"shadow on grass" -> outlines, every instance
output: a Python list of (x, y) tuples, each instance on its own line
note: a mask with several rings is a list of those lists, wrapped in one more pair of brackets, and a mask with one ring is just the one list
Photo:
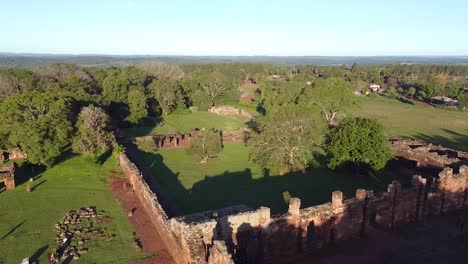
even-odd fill
[(35, 165), (25, 162), (21, 164), (20, 164), (17, 169), (15, 173), (15, 182), (17, 186), (22, 184), (26, 182), (31, 178), (35, 180), (42, 178), (40, 174), (44, 172), (47, 168), (45, 166)]
[(40, 248), (30, 257), (30, 261), (35, 261), (35, 263), (36, 263), (40, 262), (38, 260), (47, 249), (48, 249), (49, 245), (46, 245)]
[(48, 180), (42, 180), (42, 181), (35, 185), (31, 188), (31, 191), (35, 191), (37, 187), (38, 187), (47, 181)]
[[(395, 179), (394, 174), (386, 175), (378, 178), (343, 172), (337, 172), (321, 167), (312, 168), (304, 173), (298, 172), (281, 176), (273, 175), (268, 170), (268, 175), (260, 178), (254, 178), (249, 168), (239, 171), (226, 171), (217, 175), (207, 175), (201, 180), (193, 184), (192, 188), (186, 188), (181, 182), (179, 173), (166, 166), (163, 156), (157, 153), (150, 153), (138, 151), (134, 157), (144, 168), (148, 175), (145, 177), (151, 177), (154, 183), (158, 185), (160, 189), (165, 189), (170, 195), (172, 200), (181, 210), (183, 214), (217, 209), (223, 207), (242, 204), (255, 208), (262, 206), (270, 207), (273, 213), (281, 213), (287, 210), (288, 204), (283, 198), (283, 192), (287, 191), (293, 197), (300, 197), (303, 207), (324, 203), (330, 201), (332, 191), (339, 190), (344, 192), (345, 196), (354, 197), (356, 189), (363, 188), (377, 191), (385, 190), (388, 184)], [(170, 209), (171, 205), (161, 201), (165, 209)], [(178, 214), (170, 216), (178, 216)]]
[(14, 232), (26, 222), (26, 220), (23, 221), (15, 226), (0, 239), (3, 240)]
[(402, 95), (394, 95), (394, 96), (382, 93), (379, 93), (378, 96), (389, 99), (393, 99), (398, 101), (402, 103), (413, 105), (415, 104), (411, 99), (407, 98)]
[(451, 138), (449, 138), (437, 135), (431, 135), (420, 133), (414, 136), (414, 138), (430, 143), (439, 144), (445, 147), (451, 148), (463, 151), (468, 151), (468, 128), (467, 130), (467, 134), (465, 135), (459, 133), (448, 129), (442, 128), (440, 129), (446, 133), (451, 135)]

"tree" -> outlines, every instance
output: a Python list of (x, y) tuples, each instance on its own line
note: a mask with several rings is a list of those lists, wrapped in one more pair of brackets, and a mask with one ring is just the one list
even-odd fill
[(468, 107), (468, 94), (463, 94), (458, 97), (459, 105), (459, 109), (462, 110), (466, 110)]
[(413, 100), (413, 97), (416, 92), (416, 89), (414, 87), (410, 87), (408, 91), (409, 96), (410, 94), (411, 100)]
[(330, 78), (314, 82), (313, 88), (306, 89), (300, 99), (306, 103), (311, 103), (317, 105), (321, 110), (323, 115), (330, 126), (336, 125), (335, 119), (338, 112), (343, 110), (354, 102), (354, 96), (352, 96), (353, 88), (352, 84), (340, 78)]
[(174, 111), (178, 106), (178, 91), (179, 87), (176, 83), (168, 79), (160, 79), (158, 80), (154, 80), (148, 87), (149, 90), (152, 96), (157, 100), (162, 112), (162, 115), (167, 115)]
[(6, 76), (4, 76), (0, 75), (0, 99), (3, 99), (8, 97), (13, 94), (22, 92), (21, 91), (21, 87), (15, 84), (11, 79)]
[(202, 89), (208, 97), (211, 103), (211, 106), (214, 106), (217, 99), (223, 95), (229, 90), (229, 86), (225, 83), (222, 82), (218, 80), (211, 80), (209, 81), (201, 82), (200, 85)]
[(75, 117), (72, 110), (73, 102), (72, 98), (55, 93), (49, 92), (42, 93), (34, 91), (13, 95), (6, 99), (0, 106), (0, 138), (4, 138), (6, 147), (18, 147), (28, 154), (28, 160), (34, 164), (43, 164), (49, 166), (53, 165), (66, 148), (70, 146), (73, 129), (72, 123)]
[(280, 173), (282, 174), (289, 170), (305, 170), (313, 160), (313, 154), (321, 149), (320, 147), (323, 142), (323, 137), (326, 127), (320, 116), (320, 110), (316, 108), (307, 108), (301, 105), (290, 104), (272, 108), (268, 111), (266, 116), (257, 118), (255, 121), (257, 129), (251, 136), (250, 145), (254, 162), (265, 168), (273, 168), (280, 169)]
[(364, 164), (375, 170), (379, 170), (383, 168), (392, 157), (392, 152), (388, 142), (385, 137), (383, 127), (376, 119), (360, 118), (355, 118), (347, 117), (339, 125), (330, 131), (328, 143), (326, 147), (326, 151), (328, 155), (328, 167), (334, 169), (352, 163), (355, 167)]
[(128, 94), (128, 89), (131, 84), (129, 79), (123, 75), (117, 73), (113, 73), (105, 78), (103, 81), (103, 95), (107, 102), (111, 102), (122, 103), (126, 102)]
[(147, 99), (145, 94), (140, 87), (134, 87), (136, 88), (131, 89), (128, 94), (128, 102), (130, 114), (127, 118), (128, 121), (132, 123), (137, 125), (140, 124), (141, 120), (142, 120), (148, 116), (148, 114)]
[(150, 74), (152, 76), (158, 79), (162, 78), (166, 78), (174, 81), (178, 81), (184, 78), (185, 74), (183, 70), (177, 65), (171, 64), (166, 64), (159, 62), (153, 61), (149, 61), (151, 62), (145, 62), (137, 66), (139, 68)]
[(187, 150), (188, 153), (200, 157), (202, 163), (208, 162), (208, 159), (222, 150), (222, 145), (221, 136), (220, 132), (212, 129), (207, 129), (203, 128), (203, 129), (199, 131), (197, 137), (191, 139), (190, 145)]
[(103, 109), (91, 105), (82, 109), (78, 117), (76, 125), (78, 131), (73, 143), (73, 150), (78, 153), (96, 158), (100, 156), (111, 149), (115, 141), (115, 139), (109, 128), (110, 119)]
[(366, 86), (362, 88), (362, 94), (364, 95), (368, 95), (369, 91), (369, 88)]
[(391, 87), (387, 90), (387, 94), (391, 97), (396, 97), (397, 95), (397, 91), (395, 87)]

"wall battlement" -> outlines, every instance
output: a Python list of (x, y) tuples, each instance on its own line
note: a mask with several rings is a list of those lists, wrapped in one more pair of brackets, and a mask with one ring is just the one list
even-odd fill
[[(357, 189), (354, 197), (346, 199), (339, 190), (332, 193), (330, 202), (324, 204), (301, 209), (301, 199), (291, 198), (287, 214), (272, 216), (268, 207), (261, 207), (256, 210), (241, 205), (169, 219), (155, 195), (147, 184), (138, 168), (122, 153), (119, 158), (120, 165), (131, 182), (136, 193), (153, 219), (153, 224), (166, 242), (177, 263), (272, 263), (282, 260), (291, 260), (304, 253), (314, 252), (328, 245), (347, 240), (358, 239), (372, 228), (391, 229), (422, 220), (427, 213), (441, 214), (468, 208), (468, 166), (464, 165), (468, 156), (466, 153), (453, 151), (437, 146), (428, 146), (420, 142), (411, 141), (410, 143), (393, 142), (396, 153), (403, 154), (418, 162), (418, 166), (432, 166), (432, 162), (438, 165), (443, 164), (437, 179), (432, 182), (419, 175), (413, 175), (411, 188), (403, 188), (399, 182), (395, 181), (388, 185), (387, 191), (375, 193), (371, 190)], [(404, 144), (411, 144), (407, 149)]]

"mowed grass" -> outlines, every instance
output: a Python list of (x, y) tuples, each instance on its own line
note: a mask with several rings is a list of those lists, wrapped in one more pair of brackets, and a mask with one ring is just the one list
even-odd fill
[(299, 173), (280, 176), (273, 173), (269, 176), (264, 176), (256, 166), (249, 161), (249, 149), (242, 143), (226, 143), (222, 151), (217, 158), (211, 160), (205, 164), (200, 164), (198, 159), (187, 154), (185, 149), (179, 149), (161, 150), (156, 153), (138, 152), (139, 159), (149, 168), (159, 184), (169, 192), (179, 207), (186, 213), (191, 213), (214, 209), (233, 205), (244, 204), (254, 208), (261, 206), (267, 206), (271, 208), (273, 213), (281, 213), (287, 211), (287, 203), (283, 198), (283, 192), (288, 191), (291, 196), (301, 198), (303, 207), (324, 203), (331, 200), (331, 192), (337, 190), (343, 191), (347, 197), (353, 197), (356, 189), (361, 188), (377, 190), (384, 190), (388, 184), (393, 178), (389, 176), (380, 178), (353, 175), (331, 171), (325, 168), (313, 168), (305, 174)]
[[(26, 182), (20, 185), (15, 190), (0, 192), (0, 263), (20, 263), (23, 258), (33, 256), (38, 257), (39, 263), (48, 263), (47, 254), (54, 251), (56, 246), (54, 225), (70, 210), (82, 207), (95, 206), (100, 210), (108, 212), (112, 219), (108, 226), (106, 233), (116, 234), (116, 239), (109, 241), (92, 241), (86, 243), (90, 251), (82, 255), (81, 259), (76, 263), (128, 263), (134, 259), (143, 257), (143, 253), (137, 253), (133, 245), (133, 230), (119, 204), (114, 197), (108, 186), (107, 181), (111, 175), (121, 175), (116, 159), (111, 156), (102, 166), (89, 162), (80, 155), (67, 160), (52, 168), (38, 175), (34, 183)], [(25, 191), (29, 183), (34, 190), (29, 193)]]
[(382, 96), (371, 96), (360, 99), (361, 103), (351, 111), (354, 115), (368, 117), (374, 117), (381, 121), (385, 127), (387, 134), (391, 136), (404, 136), (443, 145), (451, 148), (468, 151), (468, 112), (464, 112), (435, 108), (424, 105), (403, 103), (394, 99), (389, 99)]
[(125, 129), (125, 132), (130, 136), (139, 136), (174, 133), (178, 132), (181, 133), (185, 133), (195, 128), (206, 128), (208, 129), (213, 128), (219, 130), (236, 130), (242, 127), (246, 127), (246, 124), (238, 120), (217, 115), (209, 112), (201, 111), (192, 111), (192, 114), (173, 114), (163, 117), (163, 119), (157, 126), (149, 127), (138, 127)]
[[(393, 180), (398, 173), (386, 173), (377, 177), (370, 177), (337, 171), (332, 171), (324, 167), (312, 168), (305, 174), (298, 173), (281, 176), (273, 173), (265, 178), (261, 172), (249, 159), (249, 149), (242, 143), (227, 143), (218, 157), (205, 164), (200, 164), (196, 157), (188, 156), (184, 149), (161, 150), (154, 154), (139, 152), (140, 157), (149, 168), (160, 184), (171, 193), (176, 202), (184, 212), (191, 213), (239, 204), (245, 204), (254, 208), (261, 206), (269, 206), (274, 213), (284, 212), (288, 207), (283, 197), (283, 192), (288, 191), (291, 197), (300, 197), (305, 207), (330, 201), (332, 191), (342, 190), (347, 197), (352, 197), (358, 188), (372, 189), (376, 191), (385, 190), (387, 184)], [(383, 123), (388, 136), (405, 136), (436, 143), (460, 150), (468, 150), (468, 113), (435, 108), (422, 105), (414, 105), (378, 96), (360, 98), (360, 104), (350, 111), (356, 116), (375, 117)], [(399, 178), (404, 182), (410, 179)], [(190, 126), (199, 127), (192, 122)], [(191, 119), (190, 115), (185, 117)]]

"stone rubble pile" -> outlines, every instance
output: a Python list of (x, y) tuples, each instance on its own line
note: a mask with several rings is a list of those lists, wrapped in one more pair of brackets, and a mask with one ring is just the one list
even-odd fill
[(55, 224), (56, 239), (57, 247), (55, 252), (58, 258), (63, 260), (68, 258), (79, 259), (81, 255), (88, 252), (86, 245), (87, 242), (92, 239), (100, 239), (106, 241), (110, 241), (115, 238), (115, 234), (106, 234), (104, 224), (111, 221), (110, 217), (103, 211), (97, 211), (95, 207), (88, 207), (86, 208), (81, 208), (78, 210), (72, 210), (65, 214), (65, 215), (59, 222)]

